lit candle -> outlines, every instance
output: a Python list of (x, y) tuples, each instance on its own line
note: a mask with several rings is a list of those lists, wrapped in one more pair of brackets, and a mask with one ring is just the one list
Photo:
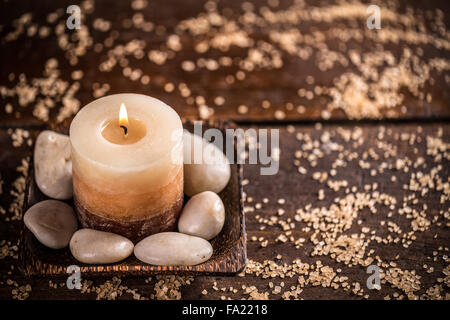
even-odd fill
[(101, 98), (90, 103), (79, 112), (72, 122), (70, 129), (70, 138), (72, 146), (72, 164), (75, 207), (81, 224), (85, 227), (121, 234), (135, 241), (153, 233), (174, 230), (183, 200), (182, 122), (176, 112), (161, 101), (147, 96), (135, 94), (118, 94)]
[(132, 118), (129, 121), (126, 106), (122, 103), (120, 107), (119, 115), (116, 119), (112, 119), (104, 123), (102, 130), (102, 134), (105, 139), (112, 143), (122, 145), (135, 143), (141, 139), (146, 135), (146, 126), (144, 122), (140, 120)]

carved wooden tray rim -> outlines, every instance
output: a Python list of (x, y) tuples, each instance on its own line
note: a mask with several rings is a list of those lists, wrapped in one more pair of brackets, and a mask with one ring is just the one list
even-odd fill
[[(228, 185), (220, 194), (226, 208), (226, 223), (221, 233), (211, 241), (214, 248), (213, 256), (207, 261), (201, 264), (193, 266), (160, 266), (146, 264), (136, 259), (133, 254), (123, 261), (113, 264), (95, 265), (83, 264), (72, 257), (68, 248), (57, 250), (50, 249), (39, 243), (31, 232), (23, 225), (20, 235), (19, 253), (20, 269), (26, 276), (37, 275), (66, 275), (67, 267), (72, 264), (80, 267), (83, 276), (107, 276), (116, 275), (120, 276), (133, 275), (148, 275), (165, 274), (188, 275), (233, 275), (242, 271), (245, 266), (247, 258), (246, 247), (245, 216), (243, 208), (243, 192), (242, 188), (243, 168), (241, 164), (231, 164), (232, 176)], [(34, 179), (33, 164), (31, 163), (27, 179), (23, 210), (24, 213), (32, 204), (42, 201), (33, 199), (33, 188), (37, 188)], [(202, 121), (203, 125), (210, 128), (217, 128), (221, 130), (237, 127), (234, 123), (229, 121), (222, 121), (213, 120), (209, 121)], [(38, 254), (65, 256), (66, 263), (47, 262)], [(224, 236), (231, 246), (221, 248), (220, 255), (216, 252), (217, 246), (221, 246), (219, 242)], [(238, 223), (227, 226), (230, 214), (232, 219), (237, 219)], [(50, 127), (51, 130), (60, 131), (64, 125), (68, 128), (66, 123), (58, 127)], [(183, 125), (192, 125), (194, 121), (183, 119)], [(225, 233), (231, 227), (230, 237), (234, 235), (234, 239), (228, 239)], [(229, 209), (232, 204), (237, 204), (237, 208)], [(67, 264), (69, 258), (73, 262)]]

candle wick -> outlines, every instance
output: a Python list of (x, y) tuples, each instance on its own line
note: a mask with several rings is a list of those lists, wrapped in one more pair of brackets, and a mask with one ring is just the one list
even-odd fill
[(127, 135), (127, 131), (128, 131), (127, 127), (123, 125), (120, 125), (120, 127), (124, 130), (124, 134)]

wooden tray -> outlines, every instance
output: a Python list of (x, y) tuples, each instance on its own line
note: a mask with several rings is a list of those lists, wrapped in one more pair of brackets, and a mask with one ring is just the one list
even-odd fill
[[(50, 249), (41, 244), (24, 225), (21, 233), (19, 251), (20, 269), (27, 275), (66, 275), (66, 268), (71, 265), (79, 265), (83, 276), (120, 275), (118, 276), (131, 275), (176, 274), (181, 275), (187, 274), (194, 275), (231, 275), (239, 272), (244, 268), (246, 261), (246, 244), (245, 219), (243, 210), (242, 187), (242, 166), (238, 164), (231, 164), (231, 180), (226, 188), (219, 194), (225, 206), (226, 216), (224, 227), (220, 234), (211, 241), (214, 251), (212, 257), (207, 261), (201, 264), (193, 266), (156, 266), (143, 263), (132, 255), (125, 260), (115, 264), (99, 265), (90, 265), (82, 263), (73, 258), (68, 248), (57, 250)], [(38, 188), (34, 178), (33, 165), (31, 162), (27, 183), (23, 212), (33, 205), (40, 201), (48, 199)], [(235, 127), (234, 123), (226, 122), (211, 121), (203, 123), (203, 130), (213, 127), (225, 131), (226, 128)], [(67, 123), (60, 127), (50, 129), (67, 134), (69, 127)], [(184, 128), (192, 132), (193, 123), (189, 121), (183, 121)], [(66, 202), (73, 206), (73, 201)]]

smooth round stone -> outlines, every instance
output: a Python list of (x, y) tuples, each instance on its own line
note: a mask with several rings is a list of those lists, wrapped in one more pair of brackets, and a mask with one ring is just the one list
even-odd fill
[[(224, 189), (228, 183), (231, 174), (230, 165), (228, 160), (222, 151), (213, 144), (208, 142), (201, 137), (184, 131), (183, 139), (184, 147), (184, 157), (185, 161), (184, 168), (184, 191), (188, 196), (192, 196), (201, 192), (210, 191), (218, 193)], [(202, 159), (201, 163), (195, 163), (197, 158)], [(202, 151), (201, 156), (195, 153)]]
[(133, 243), (125, 237), (112, 233), (100, 231), (92, 229), (80, 229), (75, 233), (70, 241), (70, 249), (72, 254), (78, 261), (89, 264), (101, 264), (114, 263), (122, 260), (130, 256), (133, 251), (134, 247)]
[(146, 263), (154, 265), (196, 265), (208, 260), (211, 256), (213, 252), (213, 248), (209, 242), (201, 238), (175, 232), (164, 232), (149, 236), (137, 243), (134, 250), (135, 256), (140, 260)]
[(62, 200), (69, 199), (73, 196), (72, 175), (71, 148), (69, 136), (47, 130), (41, 132), (37, 138), (34, 151), (34, 166), (36, 182), (40, 190), (49, 197)]
[(45, 200), (34, 205), (27, 210), (24, 216), (24, 222), (26, 226), (35, 236), (39, 242), (52, 249), (60, 249), (67, 246), (72, 236), (77, 229), (78, 223), (73, 209), (66, 203), (56, 200)]
[(225, 210), (224, 205), (220, 197), (215, 193), (210, 191), (206, 191), (195, 195), (187, 202), (181, 214), (178, 224), (178, 228), (179, 232), (203, 238), (203, 239), (210, 240), (219, 234), (223, 227), (225, 219)]

